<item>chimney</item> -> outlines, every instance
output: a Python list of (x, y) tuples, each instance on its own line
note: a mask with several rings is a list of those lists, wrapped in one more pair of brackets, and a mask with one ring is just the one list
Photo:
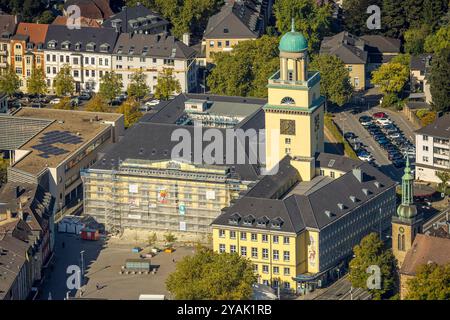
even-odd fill
[(187, 46), (190, 46), (190, 34), (188, 33), (184, 33), (182, 38), (182, 42)]

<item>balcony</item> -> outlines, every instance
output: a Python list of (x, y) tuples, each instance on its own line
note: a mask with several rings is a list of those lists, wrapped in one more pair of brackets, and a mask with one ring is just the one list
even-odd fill
[(320, 80), (320, 75), (319, 73), (314, 71), (312, 72), (308, 72), (308, 80), (304, 81), (297, 81), (281, 80), (280, 77), (280, 72), (279, 70), (269, 78), (269, 86), (270, 84), (287, 85), (296, 85), (310, 88)]
[(6, 50), (0, 50), (0, 56), (7, 56), (8, 55), (8, 51)]

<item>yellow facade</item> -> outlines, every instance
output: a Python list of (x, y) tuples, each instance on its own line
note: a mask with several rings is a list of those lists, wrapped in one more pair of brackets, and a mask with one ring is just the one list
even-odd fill
[(222, 39), (212, 38), (207, 38), (209, 39), (205, 39), (205, 49), (206, 59), (207, 63), (211, 63), (213, 62), (212, 53), (221, 52), (228, 52), (232, 51), (233, 47), (237, 44), (242, 41), (254, 40), (257, 38), (240, 38), (228, 39), (220, 38)]
[(346, 64), (345, 66), (349, 71), (350, 82), (352, 86), (353, 86), (355, 90), (364, 90), (366, 87), (366, 65), (364, 64)]

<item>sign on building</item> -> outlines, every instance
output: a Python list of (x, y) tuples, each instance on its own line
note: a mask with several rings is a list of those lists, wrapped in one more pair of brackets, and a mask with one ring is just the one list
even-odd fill
[(213, 190), (207, 190), (206, 193), (206, 199), (209, 200), (215, 200), (215, 191)]
[(138, 193), (138, 185), (136, 184), (129, 184), (129, 193), (134, 193), (134, 194)]
[(186, 231), (186, 222), (182, 221), (180, 221), (180, 231)]

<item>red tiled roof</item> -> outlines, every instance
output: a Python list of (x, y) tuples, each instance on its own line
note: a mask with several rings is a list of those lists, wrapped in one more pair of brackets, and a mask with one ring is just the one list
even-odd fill
[[(80, 17), (81, 23), (81, 27), (93, 27), (100, 28), (101, 26), (96, 20), (84, 17)], [(64, 16), (57, 16), (53, 22), (52, 21), (52, 25), (65, 25), (67, 24), (67, 20), (68, 18)]]
[(45, 42), (46, 35), (48, 28), (48, 24), (25, 23), (19, 23), (16, 34), (21, 35), (25, 35), (29, 36), (29, 42), (36, 44)]

